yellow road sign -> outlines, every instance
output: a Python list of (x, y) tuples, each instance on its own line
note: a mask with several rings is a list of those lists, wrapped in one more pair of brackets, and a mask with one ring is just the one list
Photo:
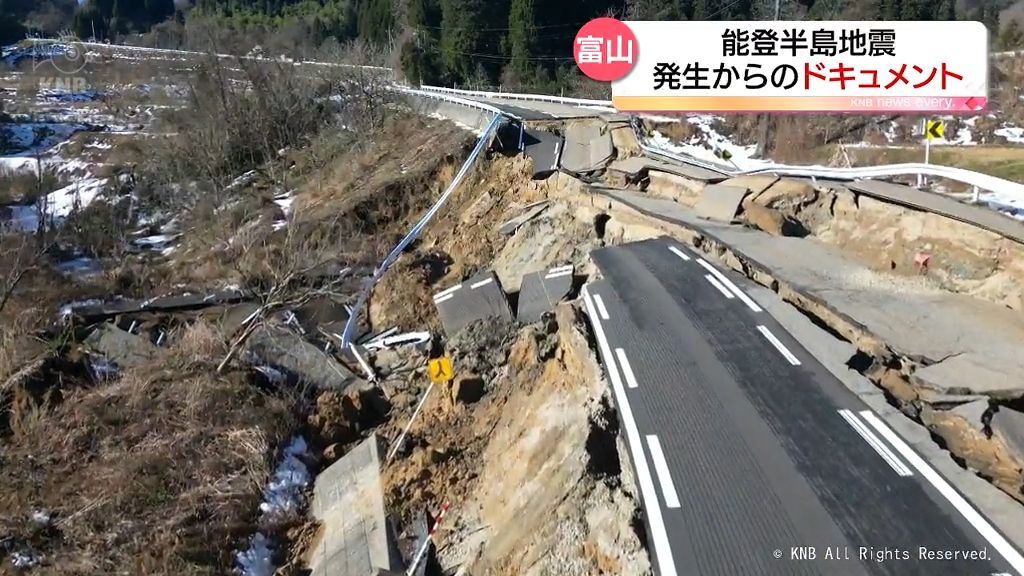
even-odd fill
[(430, 379), (435, 383), (441, 383), (450, 381), (453, 377), (453, 372), (450, 358), (446, 357), (431, 359), (428, 362), (428, 370)]
[(928, 140), (943, 138), (944, 134), (944, 122), (941, 120), (928, 120), (926, 127), (926, 136)]

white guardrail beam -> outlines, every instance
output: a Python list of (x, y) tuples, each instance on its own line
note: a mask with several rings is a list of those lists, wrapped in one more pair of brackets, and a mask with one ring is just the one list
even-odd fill
[[(932, 164), (910, 163), (851, 168), (839, 168), (777, 164), (768, 164), (754, 169), (744, 170), (718, 163), (704, 161), (650, 145), (638, 134), (642, 149), (647, 153), (680, 162), (703, 167), (733, 176), (764, 174), (843, 180), (865, 179), (922, 175), (953, 180), (993, 192), (1024, 195), (1024, 184), (981, 173), (959, 168)], [(420, 90), (474, 98), (495, 98), (513, 100), (548, 102), (579, 106), (612, 106), (610, 101), (567, 98), (543, 95), (477, 91), (429, 86), (423, 86)]]

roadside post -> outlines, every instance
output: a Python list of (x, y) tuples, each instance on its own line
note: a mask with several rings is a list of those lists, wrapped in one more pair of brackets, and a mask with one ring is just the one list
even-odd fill
[(402, 432), (393, 445), (388, 454), (385, 464), (386, 467), (393, 459), (403, 442), (415, 419), (422, 409), (433, 388), (436, 384), (442, 384), (453, 380), (453, 371), (451, 359), (445, 356), (428, 360), (428, 372), (431, 382)]
[[(924, 164), (930, 164), (930, 143), (933, 139), (944, 138), (944, 123), (942, 120), (934, 119), (929, 120), (927, 118), (924, 122), (925, 146), (925, 155)], [(918, 187), (921, 187), (927, 183), (927, 178), (918, 174)]]

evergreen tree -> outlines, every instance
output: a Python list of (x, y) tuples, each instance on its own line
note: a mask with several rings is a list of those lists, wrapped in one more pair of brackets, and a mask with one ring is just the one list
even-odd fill
[(508, 21), (509, 31), (508, 40), (511, 58), (510, 65), (520, 79), (526, 78), (531, 70), (531, 59), (535, 52), (537, 34), (535, 25), (534, 0), (512, 0)]
[(935, 16), (935, 20), (957, 20), (956, 9), (956, 0), (941, 0), (938, 4)]
[(918, 0), (902, 0), (902, 5), (899, 17), (901, 20), (910, 21), (923, 19), (921, 5)]
[(465, 81), (471, 78), (477, 71), (472, 56), (479, 52), (482, 34), (479, 15), (483, 12), (483, 0), (441, 0), (441, 11), (442, 15), (441, 26), (440, 51), (441, 64), (446, 74), (454, 80)]
[(999, 31), (999, 10), (993, 0), (982, 0), (978, 10), (978, 15), (977, 20), (981, 21), (989, 30), (990, 38), (994, 38), (998, 37)]
[(627, 2), (627, 17), (632, 20), (677, 20), (684, 17), (677, 0), (632, 0)]
[(710, 13), (708, 3), (709, 5), (709, 0), (694, 0), (693, 5), (692, 20), (706, 20)]

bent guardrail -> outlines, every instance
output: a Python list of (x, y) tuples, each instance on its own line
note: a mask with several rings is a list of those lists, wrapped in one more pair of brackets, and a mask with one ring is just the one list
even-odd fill
[(372, 289), (401, 254), (418, 236), (435, 215), (445, 204), (455, 190), (459, 186), (497, 128), (503, 115), (499, 113), (494, 116), (478, 139), (475, 146), (445, 191), (410, 231), (406, 236), (402, 238), (386, 257), (375, 271), (372, 277), (367, 280), (351, 313), (346, 323), (341, 337), (343, 347), (347, 347), (352, 340), (355, 327), (358, 323), (359, 314), (366, 304)]

